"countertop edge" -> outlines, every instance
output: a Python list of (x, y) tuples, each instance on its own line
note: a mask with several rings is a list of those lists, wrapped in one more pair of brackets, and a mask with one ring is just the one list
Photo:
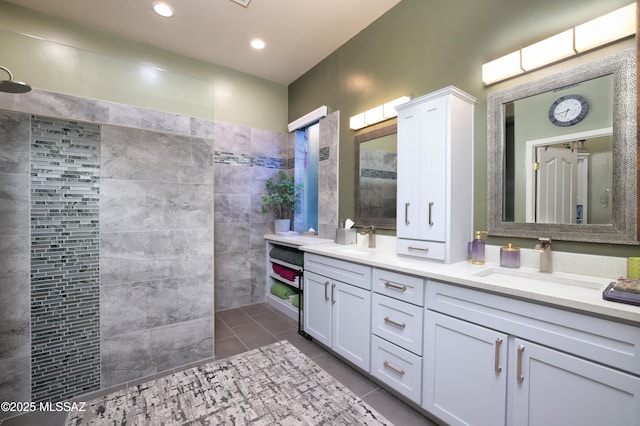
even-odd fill
[[(330, 240), (316, 244), (299, 246), (300, 250), (307, 252), (365, 265), (452, 284), (536, 303), (548, 305), (565, 310), (571, 310), (590, 315), (640, 326), (640, 306), (631, 305), (604, 300), (602, 296), (602, 291), (614, 279), (608, 280), (602, 277), (602, 290), (597, 290), (579, 291), (583, 289), (571, 289), (559, 284), (557, 290), (537, 291), (533, 289), (523, 289), (497, 283), (492, 283), (488, 277), (479, 278), (473, 275), (486, 269), (500, 267), (496, 264), (473, 265), (468, 262), (462, 262), (451, 264), (445, 264), (438, 262), (399, 256), (395, 252), (385, 251), (375, 251), (367, 252), (363, 250), (364, 255), (354, 254), (343, 251), (347, 246), (336, 244)], [(568, 294), (568, 290), (575, 290), (573, 294)]]

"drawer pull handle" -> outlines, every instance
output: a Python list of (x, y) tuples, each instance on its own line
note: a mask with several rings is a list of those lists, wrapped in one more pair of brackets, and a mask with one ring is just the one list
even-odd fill
[(499, 353), (501, 344), (502, 344), (502, 340), (501, 338), (497, 338), (495, 342), (495, 355), (494, 366), (494, 370), (496, 374), (501, 372), (502, 368), (500, 365), (499, 361), (500, 355)]
[(327, 289), (328, 289), (329, 281), (326, 281), (324, 285), (324, 293), (325, 301), (328, 301), (329, 299)]
[(384, 285), (385, 285), (385, 287), (389, 288), (403, 292), (406, 291), (407, 287), (406, 286), (393, 284), (387, 281)]
[(424, 248), (409, 246), (408, 249), (410, 251), (418, 251), (425, 252), (425, 253), (429, 251), (429, 249), (428, 248)]
[(392, 325), (401, 329), (404, 329), (406, 326), (407, 325), (403, 323), (399, 323), (390, 319), (389, 317), (385, 317), (384, 320), (385, 323)]
[(333, 282), (331, 292), (331, 296), (332, 304), (334, 304), (336, 303), (335, 298), (335, 293), (334, 295), (336, 284), (334, 283)]
[(392, 366), (389, 362), (385, 360), (383, 363), (384, 367), (392, 371), (401, 376), (405, 374), (405, 371), (403, 370), (398, 369)]
[(525, 349), (523, 345), (519, 345), (517, 349), (517, 370), (516, 374), (518, 383), (522, 383), (524, 381), (524, 377), (522, 374), (522, 354), (524, 350)]

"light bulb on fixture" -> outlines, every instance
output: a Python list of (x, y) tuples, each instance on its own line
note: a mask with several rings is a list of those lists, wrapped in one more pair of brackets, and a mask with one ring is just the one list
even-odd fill
[(158, 1), (152, 3), (153, 10), (159, 15), (165, 17), (172, 17), (175, 13), (173, 8), (168, 4), (163, 2), (158, 2)]

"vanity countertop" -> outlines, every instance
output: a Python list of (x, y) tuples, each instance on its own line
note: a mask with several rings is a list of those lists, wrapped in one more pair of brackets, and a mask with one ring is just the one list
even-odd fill
[[(586, 276), (563, 272), (554, 272), (548, 275), (540, 274), (536, 268), (520, 268), (516, 269), (502, 268), (496, 263), (488, 262), (483, 265), (474, 265), (467, 261), (451, 264), (444, 264), (400, 256), (388, 247), (381, 249), (369, 249), (353, 245), (342, 245), (331, 242), (300, 246), (301, 250), (308, 252), (430, 279), (536, 302), (634, 324), (640, 327), (640, 306), (636, 306), (603, 300), (602, 293), (606, 286), (619, 277), (615, 276), (606, 277)], [(542, 277), (556, 282), (539, 281), (531, 277)]]

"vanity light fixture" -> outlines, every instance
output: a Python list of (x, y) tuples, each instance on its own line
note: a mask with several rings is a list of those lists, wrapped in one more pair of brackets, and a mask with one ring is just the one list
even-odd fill
[(521, 65), (523, 70), (527, 71), (541, 67), (547, 64), (555, 62), (566, 58), (575, 54), (573, 46), (573, 28), (521, 49)]
[(629, 5), (575, 27), (575, 48), (577, 52), (582, 52), (635, 34), (636, 28), (636, 4), (634, 3)]
[(558, 34), (487, 63), (482, 66), (482, 80), (485, 85), (489, 85), (577, 54), (632, 35), (636, 33), (636, 2), (629, 5), (577, 26)]
[(377, 106), (366, 111), (355, 115), (350, 118), (350, 128), (353, 130), (357, 130), (386, 120), (397, 116), (396, 106), (403, 104), (410, 100), (410, 96), (403, 96), (388, 102), (382, 105)]
[(524, 71), (521, 66), (521, 61), (520, 50), (517, 51), (487, 63), (482, 66), (482, 76), (484, 84), (486, 85), (524, 73)]
[(173, 8), (168, 4), (164, 2), (157, 1), (152, 3), (153, 10), (159, 15), (165, 17), (172, 17), (175, 13)]

